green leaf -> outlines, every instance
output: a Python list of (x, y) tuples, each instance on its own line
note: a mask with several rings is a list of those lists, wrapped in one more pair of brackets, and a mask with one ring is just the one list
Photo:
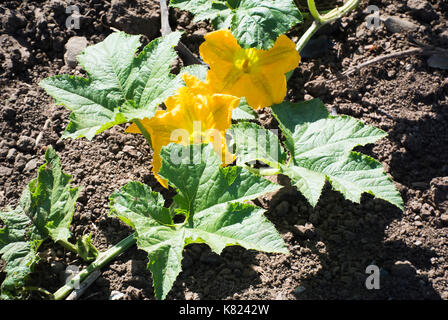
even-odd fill
[(206, 76), (208, 71), (208, 67), (205, 65), (197, 64), (195, 65), (190, 65), (182, 68), (178, 76), (179, 77), (186, 73), (191, 75), (194, 76), (200, 80), (204, 82), (206, 81)]
[[(162, 149), (162, 168), (159, 173), (165, 178), (178, 177), (170, 182), (179, 190), (179, 196), (176, 201), (179, 206), (178, 211), (185, 212), (186, 220), (180, 224), (173, 224), (169, 208), (163, 207), (163, 197), (139, 182), (131, 182), (110, 196), (111, 215), (116, 216), (136, 230), (138, 247), (148, 253), (149, 262), (148, 266), (153, 276), (155, 296), (159, 299), (164, 299), (181, 271), (182, 252), (185, 245), (193, 243), (207, 243), (213, 251), (219, 254), (226, 246), (239, 245), (248, 249), (284, 253), (288, 252), (282, 239), (274, 227), (263, 215), (263, 210), (252, 205), (240, 202), (255, 198), (264, 193), (277, 190), (281, 187), (237, 167), (220, 168), (220, 162), (211, 145), (199, 145), (199, 161), (195, 164), (188, 164), (188, 159), (195, 159), (192, 153), (194, 147), (171, 144)], [(179, 154), (187, 155), (181, 159), (170, 156)]]
[(179, 77), (170, 74), (170, 64), (176, 57), (176, 53), (173, 49), (180, 39), (180, 32), (174, 32), (162, 38), (156, 39), (149, 43), (136, 58), (135, 54), (141, 44), (139, 40), (140, 36), (128, 35), (122, 32), (118, 32), (110, 35), (102, 42), (87, 48), (78, 58), (81, 65), (87, 72), (88, 78), (77, 77), (65, 75), (54, 76), (42, 80), (40, 84), (55, 100), (56, 104), (63, 105), (72, 111), (69, 124), (63, 134), (63, 138), (72, 138), (85, 137), (90, 140), (96, 135), (115, 125), (138, 119), (149, 118), (153, 116), (158, 105), (175, 92), (183, 84)]
[(351, 152), (354, 147), (372, 143), (386, 136), (385, 132), (379, 129), (365, 125), (357, 119), (347, 116), (330, 116), (324, 105), (320, 100), (315, 99), (310, 101), (295, 104), (289, 103), (284, 103), (272, 107), (273, 113), (277, 119), (286, 139), (285, 143), (292, 156), (290, 163), (281, 165), (282, 172), (290, 177), (292, 182), (307, 199), (313, 207), (317, 204), (325, 181), (328, 180), (336, 190), (340, 191), (347, 199), (359, 203), (362, 192), (368, 192), (403, 209), (403, 202), (391, 179), (383, 172), (381, 164), (371, 158)]
[[(280, 186), (272, 183), (264, 178), (259, 177), (240, 167), (221, 167), (221, 161), (216, 154), (213, 148), (209, 145), (191, 145), (187, 147), (177, 144), (170, 144), (169, 147), (163, 147), (161, 152), (162, 164), (159, 175), (168, 180), (170, 184), (176, 188), (178, 193), (174, 199), (180, 208), (188, 210), (192, 214), (218, 204), (235, 201), (244, 201), (256, 198), (268, 192), (273, 192), (279, 189)], [(233, 178), (229, 179), (230, 174)]]
[(24, 285), (35, 264), (40, 259), (37, 255), (37, 251), (42, 241), (42, 234), (32, 225), (32, 221), (23, 209), (28, 205), (30, 200), (29, 191), (25, 190), (16, 209), (8, 212), (0, 212), (0, 218), (6, 226), (0, 230), (0, 255), (6, 263), (5, 269), (6, 277), (1, 286), (1, 300), (12, 299), (19, 299), (23, 298), (23, 291), (21, 289)]
[(242, 122), (231, 126), (230, 133), (236, 146), (237, 158), (237, 164), (240, 165), (258, 160), (275, 168), (279, 168), (281, 164), (285, 162), (287, 155), (282, 146), (276, 134), (254, 123)]
[(274, 0), (270, 1), (260, 0), (219, 1), (203, 0), (170, 0), (170, 6), (191, 12), (196, 15), (194, 21), (210, 19), (215, 29), (225, 29), (229, 28), (239, 43), (243, 48), (256, 48), (269, 49), (280, 35), (288, 32), (291, 27), (303, 21), (302, 15), (295, 5), (293, 0)]
[(239, 106), (235, 109), (233, 110), (232, 115), (232, 120), (238, 121), (239, 120), (255, 120), (258, 116), (254, 109), (253, 109), (247, 104), (246, 99), (242, 96)]
[(226, 5), (226, 1), (214, 0), (170, 0), (170, 6), (174, 7), (191, 12), (195, 15), (193, 22), (196, 22), (206, 20), (210, 20), (212, 24), (215, 29), (224, 29), (230, 27), (230, 22), (232, 15), (232, 10)]
[(56, 242), (60, 240), (67, 241), (71, 234), (69, 230), (75, 208), (75, 204), (79, 194), (80, 188), (71, 188), (70, 184), (72, 180), (71, 175), (65, 174), (62, 170), (59, 158), (53, 148), (48, 147), (45, 155), (46, 163), (39, 168), (38, 177), (29, 184), (31, 203), (29, 208), (27, 207), (27, 213), (33, 221), (37, 228), (49, 236), (52, 240)]
[(25, 285), (29, 275), (33, 270), (34, 265), (39, 261), (39, 257), (37, 254), (37, 250), (42, 241), (38, 240), (34, 240), (32, 241), (20, 241), (12, 242), (1, 249), (0, 254), (6, 262), (6, 266), (4, 270), (6, 273), (6, 277), (1, 286), (1, 294), (0, 296), (1, 300), (24, 299), (24, 291), (22, 289)]
[(244, 48), (254, 48), (269, 49), (275, 42), (279, 36), (288, 32), (291, 27), (303, 21), (303, 17), (295, 5), (293, 0), (274, 0), (270, 1), (260, 0), (241, 0), (237, 9), (236, 9), (231, 21), (231, 31), (240, 45)]
[(70, 188), (71, 176), (62, 172), (60, 161), (51, 145), (47, 150), (45, 155), (46, 163), (39, 168), (38, 177), (30, 182), (22, 194), (18, 205), (15, 209), (8, 212), (0, 212), (0, 218), (6, 226), (0, 230), (0, 254), (6, 263), (6, 278), (2, 285), (2, 299), (20, 298), (22, 293), (21, 289), (32, 270), (34, 265), (38, 260), (37, 251), (41, 243), (48, 238), (58, 241), (66, 241), (71, 235), (69, 229), (74, 210), (74, 205), (79, 193), (79, 188)]

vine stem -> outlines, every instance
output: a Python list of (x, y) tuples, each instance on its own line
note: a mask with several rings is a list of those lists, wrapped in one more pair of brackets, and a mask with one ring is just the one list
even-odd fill
[(91, 263), (88, 267), (76, 275), (67, 283), (59, 289), (54, 293), (54, 300), (61, 300), (65, 298), (76, 286), (80, 284), (91, 274), (96, 270), (99, 270), (114, 258), (125, 251), (129, 248), (136, 243), (135, 233), (133, 233), (106, 251), (99, 254), (95, 261)]
[(310, 12), (310, 13), (316, 21), (321, 22), (323, 22), (320, 13), (319, 13), (315, 4), (314, 0), (307, 0), (308, 8)]
[[(361, 0), (348, 0), (342, 7), (337, 7), (321, 16), (316, 7), (314, 0), (308, 0), (308, 6), (310, 13), (313, 17), (315, 19), (311, 25), (298, 41), (296, 45), (296, 50), (300, 53), (305, 46), (311, 38), (322, 26), (338, 19), (342, 17), (352, 10), (356, 8), (359, 4)], [(293, 70), (286, 74), (286, 79), (289, 80), (294, 72)]]
[(151, 137), (149, 133), (146, 129), (142, 123), (139, 119), (135, 119), (132, 121), (136, 124), (140, 131), (143, 135), (150, 146), (152, 150), (152, 144)]
[(58, 240), (57, 243), (64, 247), (66, 249), (74, 253), (78, 254), (78, 251), (76, 246), (69, 242), (65, 240)]
[(245, 164), (244, 164), (241, 166), (250, 172), (261, 176), (270, 176), (279, 174), (282, 171), (278, 168), (261, 168), (259, 169), (251, 167)]

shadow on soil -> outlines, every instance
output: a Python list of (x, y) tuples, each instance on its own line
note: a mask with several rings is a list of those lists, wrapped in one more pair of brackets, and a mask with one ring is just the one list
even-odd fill
[[(322, 267), (319, 271), (311, 276), (303, 274), (303, 279), (300, 283), (306, 290), (296, 295), (296, 299), (440, 299), (440, 295), (432, 287), (425, 276), (417, 275), (416, 269), (430, 269), (430, 259), (436, 254), (430, 250), (416, 246), (410, 247), (402, 241), (384, 241), (389, 225), (395, 220), (401, 219), (402, 215), (401, 211), (393, 206), (381, 200), (374, 199), (370, 196), (363, 196), (361, 204), (355, 204), (345, 200), (341, 194), (331, 190), (331, 186), (327, 183), (319, 203), (314, 209), (310, 207), (304, 198), (294, 188), (285, 188), (285, 192), (279, 192), (272, 200), (271, 204), (279, 203), (286, 200), (301, 209), (296, 221), (301, 224), (312, 223), (313, 231), (295, 238), (298, 245), (308, 248), (319, 257), (319, 262)], [(365, 283), (370, 273), (366, 273), (366, 267), (373, 264), (380, 268), (380, 290), (367, 290)], [(293, 230), (293, 226), (284, 224), (281, 220), (292, 214), (288, 212), (277, 212), (270, 215), (270, 219), (274, 220), (278, 229), (282, 233)], [(406, 236), (393, 230), (392, 235), (388, 234), (388, 238), (396, 238)], [(322, 242), (325, 248), (322, 253)]]

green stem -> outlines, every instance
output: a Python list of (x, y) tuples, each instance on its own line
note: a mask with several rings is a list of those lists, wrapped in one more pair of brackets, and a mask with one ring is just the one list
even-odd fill
[(78, 254), (78, 251), (76, 246), (69, 242), (65, 240), (58, 240), (57, 243), (64, 247), (66, 249), (77, 254)]
[[(345, 3), (342, 7), (338, 7), (334, 9), (323, 15), (320, 15), (313, 0), (308, 0), (308, 7), (311, 14), (315, 20), (299, 40), (296, 45), (296, 50), (300, 53), (305, 46), (311, 38), (318, 30), (322, 26), (340, 18), (358, 6), (361, 0), (350, 0)], [(291, 77), (294, 71), (294, 69), (286, 74), (286, 80), (288, 81)]]
[(340, 18), (347, 14), (349, 12), (355, 9), (359, 4), (361, 0), (350, 0), (343, 4), (345, 5), (338, 7), (337, 7), (329, 12), (322, 16), (321, 17), (323, 21), (325, 24), (331, 22)]
[(100, 269), (104, 266), (114, 258), (135, 244), (136, 241), (134, 233), (122, 240), (118, 243), (106, 251), (99, 254), (95, 261), (93, 262), (85, 269), (72, 278), (69, 283), (66, 284), (54, 293), (54, 300), (61, 300), (65, 298), (74, 288), (76, 284), (79, 284), (93, 272)]
[(322, 22), (322, 18), (319, 12), (318, 11), (316, 6), (314, 0), (308, 0), (307, 2), (309, 11), (310, 13), (316, 21), (321, 22)]
[(143, 135), (147, 141), (151, 148), (152, 148), (152, 146), (151, 137), (149, 133), (139, 119), (135, 119), (132, 121), (136, 124), (140, 131)]
[(282, 171), (278, 168), (261, 168), (259, 169), (251, 167), (247, 165), (243, 164), (243, 168), (244, 168), (250, 172), (261, 176), (270, 176), (279, 174)]
[(34, 291), (38, 292), (47, 296), (52, 300), (54, 299), (54, 295), (48, 291), (42, 288), (33, 286), (26, 286), (22, 288), (27, 291)]
[(299, 40), (296, 45), (296, 50), (300, 53), (307, 43), (311, 38), (318, 30), (322, 25), (322, 24), (316, 21), (313, 21), (313, 22), (311, 25), (302, 36)]

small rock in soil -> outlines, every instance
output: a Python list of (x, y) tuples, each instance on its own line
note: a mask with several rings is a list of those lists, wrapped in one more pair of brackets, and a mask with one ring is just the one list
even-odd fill
[(408, 0), (407, 2), (407, 6), (411, 11), (412, 16), (416, 19), (420, 21), (429, 23), (433, 21), (433, 20), (437, 20), (439, 17), (437, 13), (432, 6), (428, 1), (416, 0)]
[(30, 172), (36, 169), (37, 167), (37, 161), (39, 160), (35, 159), (31, 159), (25, 166), (24, 170), (26, 171), (24, 172)]
[(133, 146), (124, 146), (123, 150), (122, 150), (123, 152), (135, 157), (136, 155), (137, 157), (137, 152)]
[(448, 225), (448, 214), (442, 214), (440, 217), (441, 220), (444, 225)]
[(12, 169), (2, 166), (0, 166), (0, 176), (10, 176), (12, 173)]
[(5, 107), (2, 111), (2, 116), (5, 121), (11, 121), (15, 120), (16, 116), (16, 110), (10, 107)]
[(307, 289), (304, 286), (300, 285), (299, 286), (295, 288), (294, 293), (298, 295), (304, 292)]
[(112, 291), (109, 297), (109, 300), (119, 300), (125, 296), (126, 295), (118, 291), (113, 290), (115, 291)]
[(392, 266), (391, 271), (392, 275), (399, 277), (408, 277), (413, 276), (417, 273), (413, 265), (408, 261), (396, 261), (394, 265)]
[(384, 19), (384, 23), (386, 27), (390, 32), (397, 33), (405, 32), (414, 31), (418, 28), (418, 25), (413, 23), (413, 22), (397, 17), (391, 16), (389, 16)]
[(7, 10), (2, 16), (0, 21), (3, 26), (5, 31), (8, 33), (12, 34), (19, 29), (25, 26), (26, 26), (27, 21), (25, 17), (21, 14), (17, 12), (7, 9)]
[(65, 46), (66, 52), (64, 56), (64, 58), (66, 65), (72, 68), (75, 68), (77, 64), (77, 60), (76, 57), (87, 47), (88, 43), (87, 39), (84, 37), (75, 36), (71, 38), (70, 38), (66, 44)]
[(300, 225), (296, 226), (297, 229), (299, 233), (299, 235), (304, 236), (307, 238), (311, 238), (314, 237), (315, 233), (315, 229), (312, 223), (307, 223), (304, 225)]
[(443, 69), (444, 70), (448, 70), (448, 57), (444, 55), (439, 54), (435, 54), (431, 56), (430, 56), (427, 61), (428, 65), (429, 66), (433, 68)]
[(13, 161), (15, 159), (17, 152), (18, 151), (14, 148), (10, 148), (8, 152), (6, 158), (9, 161)]
[(325, 79), (321, 76), (318, 77), (318, 78), (310, 82), (307, 82), (304, 86), (305, 90), (314, 97), (320, 97), (325, 96), (328, 92), (329, 91), (325, 84)]
[(17, 144), (18, 149), (22, 151), (28, 152), (33, 150), (35, 145), (35, 139), (25, 136), (20, 136), (18, 141)]
[(448, 177), (437, 177), (432, 179), (430, 183), (431, 189), (433, 193), (433, 199), (437, 207), (437, 208), (443, 212), (448, 212)]

